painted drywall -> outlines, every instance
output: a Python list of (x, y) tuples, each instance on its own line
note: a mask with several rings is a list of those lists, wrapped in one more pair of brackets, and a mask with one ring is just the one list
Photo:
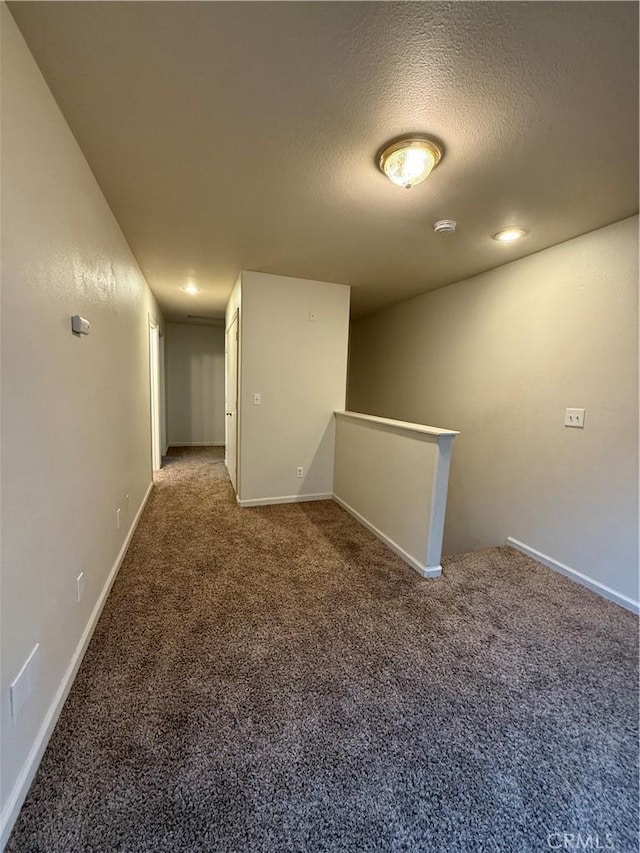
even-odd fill
[[(2, 5), (2, 441), (1, 464), (2, 487), (1, 718), (1, 786), (3, 830), (6, 834), (29, 780), (30, 761), (36, 760), (49, 724), (55, 716), (57, 691), (64, 693), (65, 675), (84, 639), (131, 525), (151, 483), (148, 315), (161, 322), (156, 303), (90, 170), (6, 7)], [(40, 644), (40, 675), (17, 721), (12, 722), (9, 687), (36, 643)], [(69, 318), (78, 312), (92, 323), (89, 336), (73, 336)], [(76, 602), (76, 577), (84, 572), (83, 600)], [(116, 524), (116, 508), (121, 507), (120, 529)]]
[(225, 444), (225, 351), (224, 328), (204, 325), (168, 323), (166, 337), (167, 359), (167, 395), (168, 445), (196, 445)]
[[(458, 429), (452, 461), (444, 547), (445, 553), (463, 552), (504, 543), (509, 535), (628, 597), (638, 601), (638, 220), (636, 216), (365, 318), (352, 326), (348, 406), (352, 410)], [(586, 417), (584, 430), (563, 427), (565, 407), (585, 407)]]
[[(110, 198), (171, 320), (186, 320), (194, 301), (175, 284), (186, 284), (186, 269), (194, 264), (202, 281), (216, 282), (198, 297), (198, 313), (209, 315), (221, 309), (240, 268), (353, 284), (353, 309), (363, 314), (500, 264), (501, 250), (487, 236), (526, 214), (532, 236), (510, 251), (527, 254), (638, 211), (638, 2), (624, 2), (100, 2), (91, 4), (17, 2), (12, 7)], [(407, 193), (393, 186), (376, 168), (377, 148), (398, 135), (416, 130), (434, 134), (445, 143), (445, 158), (423, 186)], [(432, 233), (431, 222), (450, 215), (460, 222), (455, 249)]]
[(441, 572), (440, 560), (452, 441), (456, 435), (414, 424), (347, 412), (336, 413), (334, 499), (371, 530), (406, 562), (425, 577), (438, 577)]
[[(343, 285), (243, 271), (241, 287), (240, 376), (240, 435), (239, 500), (245, 502), (310, 498), (331, 495), (333, 483), (334, 443), (334, 411), (345, 408), (350, 288)], [(261, 405), (254, 405), (255, 393), (261, 394)], [(297, 477), (297, 467), (304, 469), (303, 477)]]

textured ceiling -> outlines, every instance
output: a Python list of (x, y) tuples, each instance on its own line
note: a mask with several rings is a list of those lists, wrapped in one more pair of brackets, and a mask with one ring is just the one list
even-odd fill
[[(240, 268), (351, 284), (355, 316), (490, 268), (635, 213), (638, 209), (638, 4), (630, 2), (435, 2), (415, 3), (321, 2), (18, 2), (9, 5), (167, 317), (221, 313)], [(428, 132), (444, 142), (445, 159), (426, 182), (408, 191), (392, 185), (376, 168), (374, 154), (385, 140), (410, 131)], [(513, 223), (531, 231), (521, 243), (505, 246), (490, 240), (491, 233)], [(432, 222), (441, 218), (456, 218), (460, 230), (450, 238), (432, 234)], [(204, 292), (193, 298), (179, 290), (192, 275)]]

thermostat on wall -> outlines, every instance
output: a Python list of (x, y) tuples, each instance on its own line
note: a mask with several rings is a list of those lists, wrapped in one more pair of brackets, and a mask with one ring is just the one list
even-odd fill
[(72, 321), (72, 331), (77, 334), (83, 334), (88, 335), (90, 331), (90, 322), (79, 315), (73, 315), (71, 319)]

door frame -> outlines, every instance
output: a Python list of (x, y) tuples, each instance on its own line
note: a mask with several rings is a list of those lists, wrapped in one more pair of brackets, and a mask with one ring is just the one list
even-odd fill
[(160, 440), (161, 456), (163, 457), (167, 455), (168, 448), (166, 398), (166, 346), (165, 342), (166, 338), (161, 327), (159, 333), (159, 392), (160, 414)]
[(154, 473), (160, 470), (162, 465), (161, 426), (161, 400), (160, 377), (160, 332), (159, 325), (150, 314), (148, 319), (149, 327), (149, 371), (150, 393), (150, 423), (151, 445), (151, 456), (152, 472)]
[(240, 431), (240, 310), (238, 307), (234, 312), (229, 323), (225, 328), (225, 465), (229, 472), (228, 451), (228, 442), (229, 430), (227, 414), (227, 405), (229, 394), (228, 338), (228, 334), (235, 321), (236, 325), (235, 347), (236, 351), (236, 387), (235, 432), (235, 456), (236, 460), (235, 471), (235, 485), (236, 495), (239, 495), (240, 483), (240, 444), (239, 439)]

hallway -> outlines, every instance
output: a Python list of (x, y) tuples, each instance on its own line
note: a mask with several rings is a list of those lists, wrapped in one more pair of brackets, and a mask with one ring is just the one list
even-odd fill
[(332, 501), (238, 509), (224, 466), (222, 448), (173, 449), (159, 475), (68, 700), (7, 847), (9, 853), (172, 853), (264, 851), (546, 851), (549, 832), (610, 833), (619, 851), (635, 850), (637, 785), (636, 617), (506, 547), (443, 560), (443, 578), (423, 581)]

